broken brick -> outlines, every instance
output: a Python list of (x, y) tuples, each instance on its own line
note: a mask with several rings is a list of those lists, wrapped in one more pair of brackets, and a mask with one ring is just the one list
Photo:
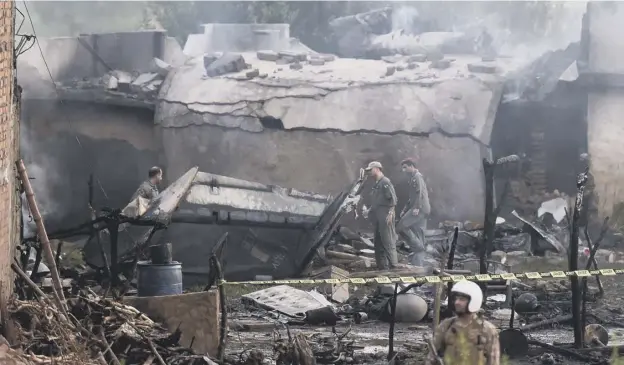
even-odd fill
[(278, 53), (274, 51), (266, 50), (262, 50), (264, 51), (258, 51), (257, 53), (257, 57), (259, 60), (268, 61), (277, 61), (280, 57)]
[(253, 69), (253, 70), (246, 72), (246, 77), (252, 79), (250, 78), (258, 77), (260, 74), (258, 69)]
[(206, 72), (207, 76), (212, 77), (223, 75), (229, 73), (238, 72), (246, 68), (246, 63), (242, 55), (230, 53), (227, 53), (222, 56), (213, 62), (206, 68)]

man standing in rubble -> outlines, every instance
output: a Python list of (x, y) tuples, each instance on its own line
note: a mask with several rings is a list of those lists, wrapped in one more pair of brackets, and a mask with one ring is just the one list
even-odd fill
[(159, 195), (158, 185), (159, 185), (163, 178), (163, 171), (159, 166), (155, 166), (150, 168), (148, 172), (148, 179), (141, 184), (138, 189), (134, 194), (131, 200), (134, 200), (138, 197), (144, 198), (151, 202)]
[(397, 199), (394, 187), (389, 179), (385, 177), (382, 171), (382, 166), (380, 162), (372, 161), (365, 169), (374, 180), (374, 184), (371, 193), (371, 206), (368, 210), (364, 207), (364, 216), (368, 217), (374, 228), (374, 248), (377, 267), (381, 270), (393, 268), (398, 264), (396, 245), (395, 218), (395, 208), (397, 203)]
[(584, 172), (586, 168), (589, 168), (588, 177), (585, 187), (583, 201), (583, 205), (580, 213), (580, 221), (579, 223), (581, 227), (588, 227), (591, 234), (594, 230), (593, 224), (598, 213), (597, 209), (595, 193), (595, 184), (594, 177), (591, 171), (591, 163), (590, 156), (586, 153), (582, 153), (579, 158), (580, 162), (580, 173)]
[(427, 188), (423, 176), (416, 167), (414, 160), (410, 159), (406, 159), (401, 162), (401, 170), (408, 175), (409, 195), (409, 199), (402, 211), (396, 228), (398, 233), (405, 239), (412, 252), (410, 264), (417, 266), (424, 266), (425, 250), (425, 236), (424, 232), (427, 224), (427, 219), (431, 210)]
[(486, 320), (479, 314), (483, 299), (483, 293), (476, 283), (464, 280), (456, 283), (451, 290), (451, 301), (454, 305), (455, 317), (446, 319), (436, 328), (429, 353), (424, 365), (435, 365), (440, 363), (439, 359), (443, 359), (445, 364), (500, 365), (500, 348), (498, 331), (494, 325)]

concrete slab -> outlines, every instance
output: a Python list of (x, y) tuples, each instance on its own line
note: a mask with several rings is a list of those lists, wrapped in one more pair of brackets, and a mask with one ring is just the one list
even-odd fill
[(207, 353), (215, 357), (218, 345), (219, 324), (218, 293), (215, 289), (210, 291), (169, 296), (153, 297), (124, 297), (123, 302), (145, 313), (152, 319), (163, 324), (170, 331), (174, 331), (179, 327), (182, 333), (180, 344), (187, 347), (193, 342), (192, 349), (199, 353)]

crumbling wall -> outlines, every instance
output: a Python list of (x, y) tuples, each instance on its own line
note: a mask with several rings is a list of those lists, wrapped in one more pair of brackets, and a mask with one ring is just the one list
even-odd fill
[(8, 300), (13, 291), (13, 276), (10, 266), (14, 257), (13, 253), (19, 236), (19, 206), (16, 188), (17, 181), (15, 165), (15, 161), (19, 158), (17, 138), (19, 131), (18, 115), (15, 101), (14, 78), (14, 29), (15, 3), (11, 1), (2, 1), (0, 5), (0, 62), (0, 113), (0, 312), (0, 316), (5, 313)]
[(621, 147), (621, 137), (624, 133), (624, 88), (624, 33), (624, 29), (621, 25), (624, 20), (624, 4), (617, 2), (600, 2), (588, 4), (589, 60), (588, 71), (601, 81), (592, 84), (588, 96), (588, 144), (595, 181), (599, 212), (602, 217), (617, 215), (617, 225), (624, 223), (622, 207), (624, 200), (624, 151)]
[(141, 181), (145, 180), (149, 168), (157, 163), (158, 151), (153, 135), (153, 112), (142, 109), (65, 101), (61, 103), (53, 99), (26, 99), (22, 108), (23, 129), (21, 136), (25, 161), (33, 178), (32, 183), (50, 231), (87, 220), (88, 186), (89, 175), (93, 172), (95, 179), (95, 207), (121, 207), (125, 205)]
[(172, 72), (162, 88), (156, 118), (163, 145), (166, 167), (170, 174), (178, 175), (195, 165), (204, 171), (265, 183), (330, 194), (340, 191), (356, 177), (359, 169), (371, 160), (380, 160), (386, 167), (386, 173), (397, 183), (401, 182), (399, 163), (404, 157), (418, 157), (420, 168), (429, 184), (434, 214), (441, 218), (481, 220), (483, 215), (483, 182), (481, 158), (490, 138), (491, 128), (502, 90), (502, 82), (494, 74), (479, 78), (465, 73), (465, 63), (456, 62), (461, 69), (450, 69), (439, 72), (429, 69), (383, 77), (388, 65), (380, 61), (338, 59), (334, 66), (313, 68), (300, 72), (266, 64), (246, 56), (246, 61), (272, 76), (253, 80), (242, 79), (238, 75), (201, 80), (203, 64), (191, 63)]

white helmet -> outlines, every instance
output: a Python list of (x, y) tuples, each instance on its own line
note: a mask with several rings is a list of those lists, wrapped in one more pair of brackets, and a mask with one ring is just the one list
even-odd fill
[(451, 289), (451, 293), (455, 293), (464, 295), (470, 298), (468, 305), (468, 312), (472, 313), (476, 313), (481, 309), (483, 298), (483, 293), (480, 287), (475, 282), (463, 280), (456, 283)]

